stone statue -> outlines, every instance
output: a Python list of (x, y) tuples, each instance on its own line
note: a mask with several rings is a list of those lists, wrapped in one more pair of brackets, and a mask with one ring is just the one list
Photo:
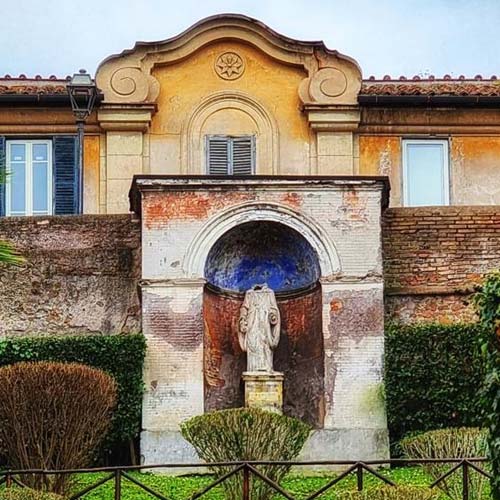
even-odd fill
[(238, 338), (242, 350), (247, 353), (247, 372), (260, 372), (273, 373), (273, 351), (279, 343), (280, 333), (280, 315), (273, 290), (265, 284), (254, 286), (246, 292), (243, 304), (240, 311)]

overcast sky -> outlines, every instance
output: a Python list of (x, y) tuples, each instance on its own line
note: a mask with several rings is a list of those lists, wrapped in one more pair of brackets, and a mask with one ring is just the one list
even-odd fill
[(424, 73), (474, 76), (479, 73), (486, 77), (500, 73), (500, 0), (221, 0), (0, 0), (0, 74), (35, 74), (64, 76), (84, 67), (93, 74), (100, 61), (109, 55), (132, 47), (136, 40), (152, 41), (165, 39), (175, 35), (203, 17), (224, 12), (243, 13), (261, 20), (277, 31), (293, 38), (308, 40), (324, 40), (327, 46), (355, 58), (361, 65), (364, 76), (390, 74), (394, 76)]

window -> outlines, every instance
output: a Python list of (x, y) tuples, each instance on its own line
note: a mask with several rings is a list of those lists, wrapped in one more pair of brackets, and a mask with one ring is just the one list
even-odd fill
[(448, 152), (448, 140), (403, 140), (403, 202), (405, 206), (432, 206), (449, 204), (449, 175)]
[(7, 163), (6, 168), (8, 175), (6, 186), (6, 214), (14, 216), (29, 215), (48, 215), (52, 213), (52, 142), (47, 140), (15, 140), (7, 142)]
[(50, 138), (31, 140), (8, 139), (4, 136), (0, 136), (0, 174), (7, 173), (7, 183), (0, 182), (0, 216), (9, 215), (67, 215), (79, 213), (81, 190), (79, 184), (79, 177), (78, 146), (77, 137), (72, 135), (56, 135)]
[(213, 135), (206, 137), (206, 149), (207, 173), (211, 175), (249, 175), (255, 172), (255, 136), (225, 136)]

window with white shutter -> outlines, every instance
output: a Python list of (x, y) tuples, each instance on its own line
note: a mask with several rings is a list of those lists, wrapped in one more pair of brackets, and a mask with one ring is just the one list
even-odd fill
[(212, 135), (206, 137), (206, 151), (207, 173), (211, 175), (252, 175), (255, 171), (255, 136), (232, 136)]

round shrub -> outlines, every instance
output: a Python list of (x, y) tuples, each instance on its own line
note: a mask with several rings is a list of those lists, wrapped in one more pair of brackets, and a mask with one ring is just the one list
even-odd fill
[(113, 413), (112, 425), (102, 446), (107, 455), (117, 451), (138, 435), (140, 429), (143, 389), (143, 366), (146, 348), (145, 337), (141, 334), (122, 334), (118, 335), (81, 335), (67, 336), (63, 335), (28, 337), (20, 337), (0, 339), (0, 367), (27, 361), (36, 362), (47, 361), (84, 364), (104, 371), (112, 376), (117, 384), (117, 403)]
[[(421, 459), (470, 458), (486, 457), (487, 452), (487, 431), (479, 428), (450, 428), (426, 432), (403, 439), (400, 444), (406, 456), (411, 459)], [(462, 477), (461, 470), (456, 472), (437, 484), (451, 499), (462, 499)], [(487, 478), (470, 468), (469, 500), (480, 500), (487, 483)], [(453, 467), (454, 463), (442, 464), (430, 463), (422, 466), (435, 481)], [(487, 467), (484, 463), (476, 464), (481, 468)]]
[(439, 492), (428, 488), (412, 486), (384, 486), (376, 488), (369, 489), (359, 492), (355, 491), (351, 492), (349, 491), (337, 493), (336, 500), (438, 500), (440, 496)]
[[(291, 461), (299, 454), (311, 430), (310, 426), (297, 419), (253, 408), (239, 408), (212, 412), (192, 418), (181, 425), (181, 432), (184, 438), (192, 444), (201, 459), (208, 463), (242, 461)], [(242, 473), (238, 473), (221, 483), (228, 499), (242, 499)], [(251, 500), (266, 500), (272, 496), (273, 490), (266, 483), (251, 474)], [(260, 472), (275, 482), (279, 482), (291, 467), (286, 465), (267, 465), (256, 467)], [(230, 472), (235, 467), (211, 466), (210, 468), (218, 478)]]
[(0, 500), (65, 500), (62, 496), (52, 493), (44, 492), (35, 490), (28, 488), (7, 488), (0, 491)]
[[(101, 371), (84, 365), (47, 362), (33, 363), (20, 363), (0, 368), (0, 445), (10, 467), (14, 469), (48, 469), (57, 470), (82, 468), (89, 465), (95, 451), (110, 427), (112, 411), (116, 403), (116, 384), (112, 377)], [(47, 489), (60, 494), (65, 491), (69, 479), (67, 475), (42, 476), (38, 475), (25, 475), (22, 482), (36, 489)]]

